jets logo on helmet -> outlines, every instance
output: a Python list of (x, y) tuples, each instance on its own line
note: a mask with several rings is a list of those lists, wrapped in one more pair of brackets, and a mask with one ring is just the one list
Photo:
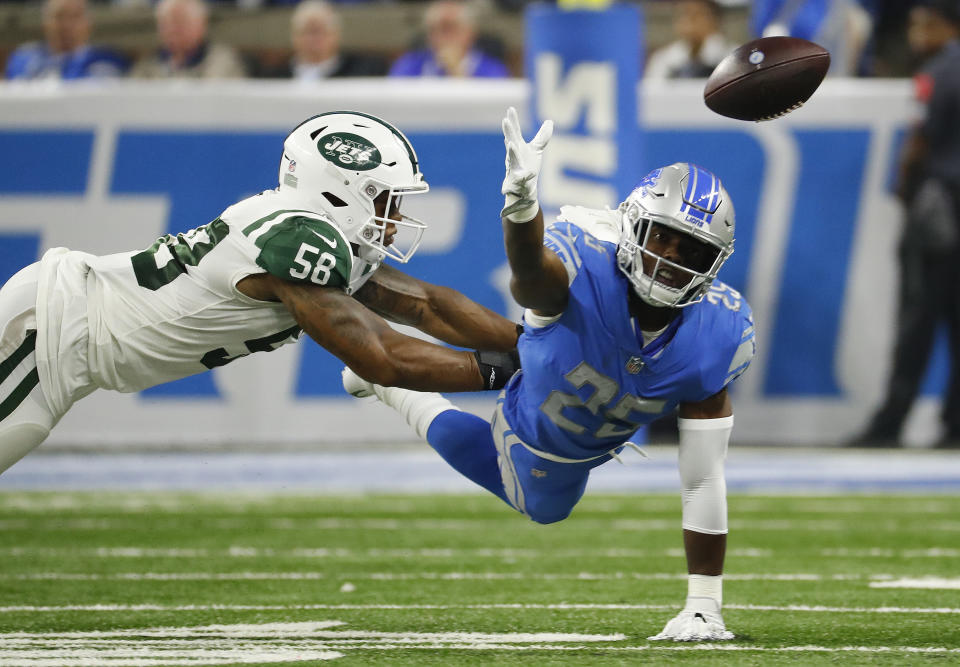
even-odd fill
[[(337, 111), (320, 114), (303, 122), (286, 137), (280, 168), (279, 188), (301, 207), (326, 213), (341, 230), (350, 244), (356, 259), (347, 291), (351, 292), (360, 287), (386, 256), (402, 263), (408, 261), (419, 247), (425, 223), (402, 213), (391, 218), (391, 212), (397, 210), (401, 196), (423, 194), (430, 189), (420, 172), (416, 154), (408, 139), (396, 128), (380, 118), (359, 112)], [(386, 205), (379, 216), (375, 202), (380, 197), (385, 197)], [(291, 163), (295, 163), (296, 178), (289, 173)]]
[[(620, 206), (622, 233), (617, 255), (618, 265), (642, 300), (656, 306), (683, 307), (701, 301), (715, 279), (720, 268), (733, 251), (735, 219), (733, 206), (728, 193), (715, 175), (700, 167), (687, 163), (678, 163), (653, 171), (641, 180), (639, 185)], [(684, 235), (696, 244), (701, 264), (680, 264), (658, 254), (650, 247), (651, 232), (660, 226)]]
[(322, 155), (331, 162), (341, 167), (364, 171), (376, 168), (381, 162), (380, 153), (375, 146), (368, 143), (364, 138), (354, 134), (344, 133), (333, 133), (321, 137), (317, 144)]

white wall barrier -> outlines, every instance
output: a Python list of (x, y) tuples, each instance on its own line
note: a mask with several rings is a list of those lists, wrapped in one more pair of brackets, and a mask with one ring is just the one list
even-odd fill
[[(453, 286), (496, 310), (515, 317), (518, 313), (508, 294), (499, 218), (503, 149), (499, 122), (508, 104), (526, 109), (529, 89), (524, 81), (346, 81), (310, 88), (279, 82), (153, 85), (125, 82), (105, 88), (4, 85), (0, 92), (0, 278), (4, 279), (57, 244), (98, 253), (145, 248), (159, 235), (204, 224), (238, 198), (274, 186), (282, 139), (302, 118), (330, 109), (356, 109), (384, 116), (410, 134), (432, 188), (417, 212), (432, 224), (420, 253), (406, 268), (418, 277)], [(828, 81), (806, 107), (774, 123), (747, 124), (715, 116), (703, 107), (699, 82), (644, 87), (640, 92), (641, 161), (634, 179), (652, 167), (680, 160), (698, 162), (722, 176), (738, 211), (737, 250), (720, 277), (746, 293), (756, 316), (759, 355), (735, 391), (736, 441), (756, 443), (835, 443), (858, 429), (879, 399), (888, 369), (897, 281), (894, 255), (901, 211), (888, 191), (899, 139), (914, 114), (907, 81)], [(257, 354), (209, 373), (133, 396), (99, 392), (77, 404), (50, 438), (50, 443), (139, 445), (312, 442), (327, 444), (414, 438), (389, 410), (340, 395), (338, 361), (310, 341), (267, 354)], [(908, 438), (919, 441), (935, 437), (936, 388), (943, 384), (946, 364), (942, 349), (933, 362), (925, 399), (908, 427)], [(464, 405), (485, 417), (493, 403), (489, 396), (469, 395)], [(567, 181), (591, 177), (568, 170)]]

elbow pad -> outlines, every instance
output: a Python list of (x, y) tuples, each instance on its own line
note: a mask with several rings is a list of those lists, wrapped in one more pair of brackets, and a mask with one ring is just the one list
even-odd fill
[(728, 444), (733, 425), (733, 416), (713, 419), (678, 419), (679, 441), (679, 469), (682, 486), (682, 504), (683, 510), (682, 525), (684, 529), (707, 534), (724, 534), (728, 533), (726, 493), (724, 466)]

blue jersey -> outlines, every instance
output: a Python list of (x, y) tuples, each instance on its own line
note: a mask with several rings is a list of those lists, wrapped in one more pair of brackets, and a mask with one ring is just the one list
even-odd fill
[(719, 392), (744, 371), (754, 356), (755, 347), (751, 309), (738, 292), (716, 281), (702, 302), (683, 308), (665, 332), (647, 346), (629, 311), (629, 282), (616, 263), (616, 244), (598, 239), (570, 222), (559, 222), (548, 228), (543, 242), (558, 255), (571, 278), (568, 307), (556, 322), (537, 328), (527, 323), (518, 344), (522, 367), (504, 390), (503, 417), (521, 440), (541, 451), (573, 460), (599, 456), (623, 443), (642, 425), (673, 412), (680, 403), (701, 401)]
[(5, 67), (5, 76), (9, 79), (28, 79), (57, 78), (65, 80), (92, 78), (110, 78), (122, 76), (125, 72), (128, 64), (125, 58), (120, 54), (105, 48), (90, 46), (84, 46), (72, 52), (66, 53), (52, 53), (44, 43), (30, 43), (18, 47), (10, 56)]

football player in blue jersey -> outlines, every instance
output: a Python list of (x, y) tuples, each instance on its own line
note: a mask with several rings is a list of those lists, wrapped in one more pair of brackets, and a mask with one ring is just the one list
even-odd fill
[(516, 111), (510, 108), (503, 123), (507, 157), (502, 218), (513, 296), (526, 309), (519, 351), (522, 367), (503, 389), (491, 422), (460, 411), (442, 396), (370, 384), (346, 369), (344, 386), (353, 396), (373, 396), (397, 410), (452, 467), (535, 521), (549, 524), (567, 517), (584, 492), (590, 470), (612, 458), (640, 426), (674, 413), (678, 415), (683, 537), (689, 573), (687, 605), (654, 639), (684, 641), (732, 639), (721, 616), (723, 566), (727, 531), (724, 462), (734, 417), (726, 386), (746, 369), (756, 351), (751, 310), (739, 293), (715, 279), (734, 247), (734, 211), (729, 195), (716, 176), (696, 165), (677, 163), (651, 172), (615, 211), (563, 206), (558, 221), (546, 230), (537, 199), (537, 180), (544, 149), (552, 133), (552, 121), (546, 121), (529, 144), (521, 137)]

